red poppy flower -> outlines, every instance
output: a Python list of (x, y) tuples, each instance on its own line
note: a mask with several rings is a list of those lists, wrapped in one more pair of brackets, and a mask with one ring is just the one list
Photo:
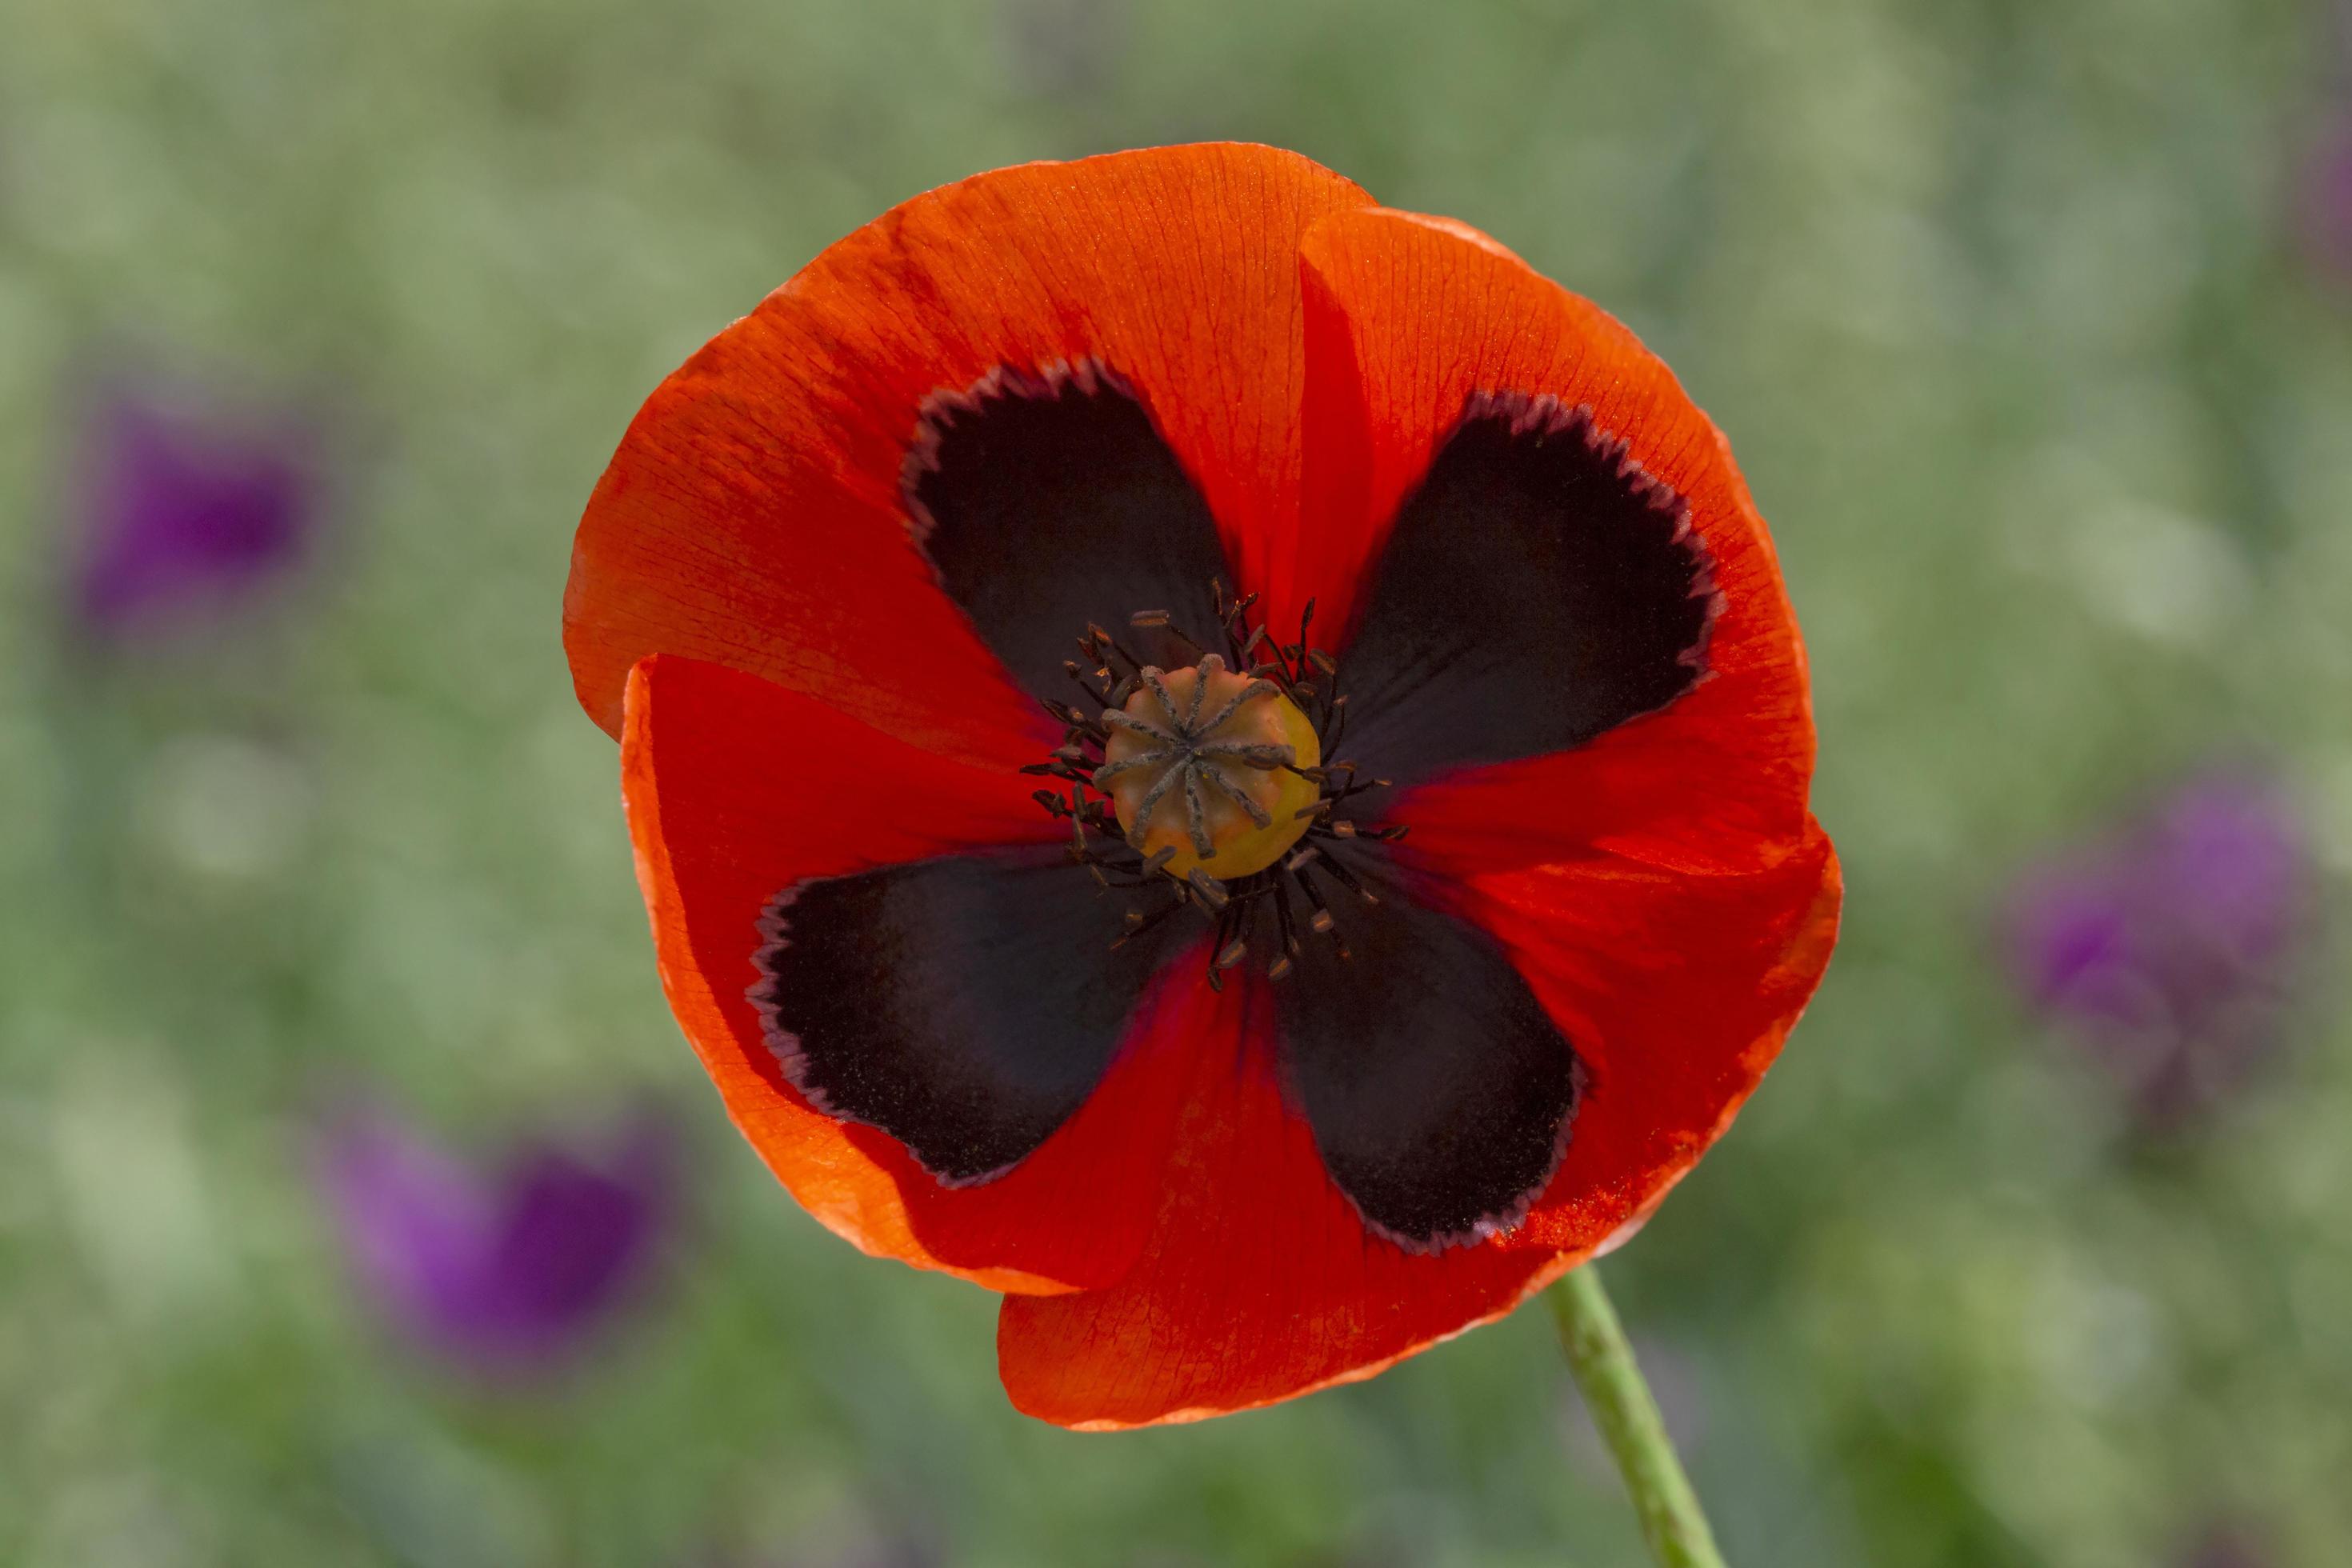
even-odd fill
[(1460, 224), (1380, 208), (1357, 186), (1292, 153), (1213, 144), (995, 172), (916, 198), (835, 246), (662, 384), (630, 428), (582, 521), (566, 602), (566, 642), (583, 704), (621, 740), (628, 818), (669, 1001), (741, 1129), (803, 1206), (858, 1247), (1003, 1290), (1000, 1371), (1019, 1408), (1069, 1426), (1113, 1426), (1207, 1416), (1360, 1377), (1512, 1306), (1642, 1218), (1719, 1133), (1763, 1073), (1828, 960), (1839, 900), (1835, 858), (1806, 807), (1813, 741), (1802, 653), (1769, 538), (1717, 431), (1625, 328)]

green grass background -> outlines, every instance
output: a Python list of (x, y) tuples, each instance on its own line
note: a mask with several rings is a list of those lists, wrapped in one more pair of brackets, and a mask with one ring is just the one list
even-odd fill
[[(2155, 1152), (2123, 1142), (2106, 1087), (2009, 999), (1990, 957), (1993, 903), (2021, 860), (2211, 755), (2263, 757), (2286, 771), (2336, 879), (2352, 862), (2352, 283), (2317, 274), (2294, 242), (2300, 163), (2345, 87), (2330, 12), (2273, 0), (1706, 0), (1142, 4), (522, 0), (12, 0), (0, 42), (0, 1562), (50, 1567), (832, 1563), (902, 1533), (957, 1564), (1628, 1564), (1639, 1559), (1627, 1510), (1575, 1410), (1539, 1311), (1470, 1335), (1367, 1384), (1209, 1426), (1102, 1438), (1017, 1417), (994, 1382), (992, 1298), (851, 1252), (796, 1211), (729, 1130), (661, 1005), (621, 826), (613, 746), (573, 707), (556, 631), (571, 528), (628, 416), (662, 374), (829, 242), (914, 191), (1007, 162), (1213, 136), (1294, 146), (1402, 205), (1461, 216), (1630, 321), (1728, 430), (1778, 538), (1813, 657), (1822, 747), (1816, 803), (1849, 868), (1847, 936), (1817, 1005), (1739, 1127), (1608, 1273), (1692, 1436), (1691, 1463), (1739, 1565), (2164, 1564), (2214, 1520), (2248, 1521), (2293, 1568), (2343, 1563), (2352, 1527), (2352, 1049), (2336, 945), (2311, 969), (2284, 1058), (2200, 1137)], [(302, 1168), (304, 1126), (323, 1084), (358, 1077), (462, 1142), (651, 1088), (691, 1127), (698, 1218), (670, 1285), (579, 1378), (533, 1397), (472, 1391), (392, 1345), (354, 1297)], [(77, 384), (122, 357), (314, 397), (349, 437), (340, 525), (299, 593), (169, 656), (89, 660), (61, 643), (56, 603)]]

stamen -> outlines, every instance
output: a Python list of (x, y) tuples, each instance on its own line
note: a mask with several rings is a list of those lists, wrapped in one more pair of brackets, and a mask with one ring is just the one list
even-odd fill
[[(1124, 934), (1110, 943), (1112, 950), (1116, 951), (1129, 942), (1147, 933), (1185, 907), (1185, 900), (1180, 898), (1146, 915), (1139, 916), (1129, 922)], [(1129, 910), (1130, 916), (1136, 916), (1137, 911)]]
[[(1355, 763), (1334, 757), (1346, 728), (1347, 696), (1337, 691), (1339, 660), (1310, 641), (1315, 601), (1303, 605), (1295, 643), (1247, 620), (1257, 595), (1230, 600), (1222, 583), (1212, 584), (1220, 653), (1203, 649), (1166, 609), (1136, 612), (1129, 625), (1157, 634), (1151, 645), (1196, 660), (1177, 670), (1145, 664), (1100, 625), (1088, 623), (1063, 672), (1088, 693), (1084, 704), (1038, 699), (1065, 732), (1045, 759), (1020, 770), (1064, 781), (1066, 790), (1037, 789), (1032, 798), (1069, 833), (1067, 853), (1102, 889), (1161, 889), (1165, 900), (1120, 910), (1118, 948), (1190, 907), (1212, 923), (1207, 980), (1215, 988), (1259, 946), (1269, 980), (1292, 973), (1309, 937), (1328, 938), (1341, 959), (1350, 954), (1313, 872), (1320, 870), (1369, 904), (1381, 899), (1339, 858), (1339, 846), (1385, 846), (1405, 837), (1403, 824), (1370, 825), (1335, 814), (1351, 796), (1390, 783), (1359, 778)], [(1273, 933), (1262, 943), (1257, 928), (1270, 904)]]
[(1337, 858), (1326, 858), (1322, 864), (1322, 868), (1368, 905), (1378, 905), (1381, 901), (1377, 895), (1368, 889)]
[(1319, 891), (1308, 879), (1300, 875), (1295, 879), (1314, 911), (1307, 921), (1309, 930), (1318, 934), (1328, 933), (1336, 923)]

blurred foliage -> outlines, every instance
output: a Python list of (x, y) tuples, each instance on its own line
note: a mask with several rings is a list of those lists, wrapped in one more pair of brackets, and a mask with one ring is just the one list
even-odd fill
[[(0, 59), (0, 1559), (47, 1568), (847, 1563), (891, 1540), (971, 1564), (1629, 1563), (1631, 1518), (1574, 1414), (1539, 1312), (1473, 1334), (1366, 1384), (1208, 1426), (1105, 1439), (1025, 1422), (995, 1385), (990, 1297), (852, 1253), (793, 1208), (726, 1126), (659, 1000), (619, 816), (613, 746), (573, 707), (555, 629), (572, 524), (628, 416), (663, 373), (830, 241), (915, 190), (1005, 162), (1212, 136), (1296, 146), (1401, 205), (1460, 216), (1630, 321), (1728, 429), (1780, 542), (1813, 656), (1822, 744), (1817, 804), (1849, 865), (1848, 934), (1819, 1003), (1738, 1131), (1609, 1269), (1628, 1318), (1696, 1414), (1695, 1472), (1740, 1564), (2150, 1564), (2239, 1520), (2294, 1566), (2340, 1563), (2352, 1517), (2352, 1045), (2336, 965), (2314, 963), (2288, 1058), (2197, 1136), (2154, 1145), (2000, 984), (1987, 924), (2011, 867), (2215, 753), (2272, 759), (2297, 788), (2339, 882), (2352, 858), (2352, 281), (2305, 273), (2294, 239), (2301, 152), (2333, 111), (2330, 18), (2281, 0), (1948, 0), (1192, 4), (435, 0), (333, 6), (269, 0), (16, 0)], [(699, 1215), (681, 1279), (582, 1376), (541, 1395), (486, 1394), (395, 1350), (347, 1281), (301, 1155), (321, 1086), (365, 1077), (457, 1137), (648, 1089), (690, 1113)], [(334, 419), (346, 460), (333, 532), (299, 585), (196, 637), (109, 650), (67, 637), (59, 603), (76, 387), (123, 360), (296, 396)]]

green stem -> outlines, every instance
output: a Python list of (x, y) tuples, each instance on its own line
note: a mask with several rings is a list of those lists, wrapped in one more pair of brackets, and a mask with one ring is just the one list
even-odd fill
[(1568, 1363), (1595, 1425), (1620, 1469), (1654, 1561), (1662, 1568), (1723, 1568), (1723, 1563), (1698, 1500), (1668, 1436), (1656, 1404), (1640, 1371), (1595, 1268), (1590, 1262), (1565, 1274), (1547, 1293)]

